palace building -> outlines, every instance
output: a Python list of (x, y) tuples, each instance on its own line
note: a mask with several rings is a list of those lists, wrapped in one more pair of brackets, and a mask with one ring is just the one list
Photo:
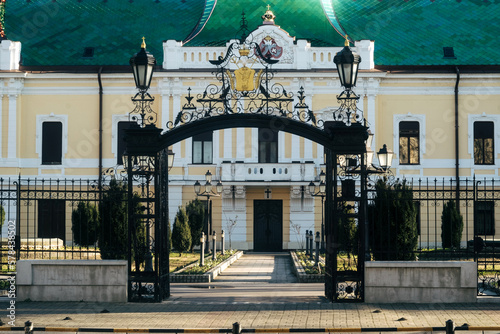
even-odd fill
[[(364, 1), (318, 0), (155, 0), (73, 0), (69, 1), (7, 0), (2, 2), (3, 16), (0, 55), (0, 175), (4, 180), (18, 178), (95, 180), (110, 167), (123, 168), (124, 134), (134, 121), (128, 116), (134, 108), (131, 98), (137, 93), (129, 63), (130, 57), (139, 50), (144, 36), (147, 50), (156, 58), (157, 63), (149, 92), (154, 98), (152, 106), (158, 128), (168, 131), (185, 104), (200, 98), (207, 88), (218, 83), (216, 67), (210, 62), (224, 58), (231, 42), (246, 36), (258, 45), (263, 56), (274, 60), (271, 83), (278, 83), (293, 95), (293, 105), (302, 101), (312, 110), (316, 120), (331, 121), (339, 105), (337, 97), (342, 91), (333, 57), (348, 43), (361, 57), (357, 85), (353, 90), (360, 96), (358, 106), (374, 136), (370, 149), (376, 152), (385, 144), (396, 153), (391, 168), (394, 177), (433, 182), (437, 179), (457, 184), (466, 179), (498, 179), (500, 163), (500, 50), (498, 46), (500, 5), (497, 1), (369, 0)], [(305, 230), (321, 231), (323, 197), (310, 194), (310, 181), (319, 186), (319, 177), (325, 166), (323, 146), (269, 123), (269, 128), (227, 128), (194, 136), (173, 145), (174, 164), (169, 174), (169, 216), (172, 223), (177, 209), (197, 197), (194, 188), (195, 181), (204, 184), (207, 171), (212, 174), (214, 184), (221, 180), (223, 192), (212, 198), (212, 227), (214, 231), (226, 230), (235, 223), (231, 238), (233, 248), (261, 251), (278, 251), (302, 247)], [(234, 63), (229, 66), (232, 90), (255, 91), (260, 68), (252, 63)], [(493, 239), (500, 231), (498, 207), (492, 202), (481, 207), (481, 213), (489, 217), (487, 232)], [(60, 217), (66, 227), (63, 238), (65, 243), (72, 244), (71, 210), (68, 206)], [(434, 240), (436, 231), (421, 233), (424, 240)], [(463, 238), (464, 245), (474, 233), (472, 224)], [(474, 211), (465, 213), (474, 219)]]

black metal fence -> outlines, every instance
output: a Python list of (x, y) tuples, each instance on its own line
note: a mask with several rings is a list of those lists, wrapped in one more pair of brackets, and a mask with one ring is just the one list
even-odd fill
[[(387, 181), (384, 186), (373, 184), (369, 191), (368, 220), (368, 242), (372, 258), (376, 260), (463, 261), (476, 261), (478, 271), (478, 294), (500, 294), (500, 213), (498, 208), (500, 203), (500, 180), (470, 178), (461, 180), (458, 186), (454, 179), (399, 180)], [(447, 223), (454, 210), (455, 217), (461, 217), (461, 224)], [(414, 219), (414, 224), (407, 223)]]
[[(104, 210), (103, 199), (105, 200), (109, 189), (109, 182), (102, 182), (100, 188), (97, 180), (65, 179), (31, 179), (19, 177), (15, 179), (0, 179), (0, 203), (5, 213), (2, 234), (1, 263), (3, 272), (9, 271), (9, 249), (12, 260), (12, 251), (15, 251), (16, 259), (80, 259), (97, 260), (102, 258), (98, 243), (109, 245), (110, 240), (103, 240), (103, 236), (110, 236), (112, 231), (105, 231), (111, 227), (103, 225), (100, 221), (110, 221), (104, 215), (110, 216), (118, 213), (111, 210)], [(127, 215), (127, 194), (123, 193), (110, 199), (119, 207), (125, 208), (123, 214)], [(127, 252), (112, 246), (108, 246), (108, 253), (113, 253), (114, 257), (120, 258), (120, 252), (124, 252), (123, 258), (126, 259)], [(126, 225), (123, 236), (127, 236)]]
[[(457, 190), (455, 180), (414, 180), (396, 181), (407, 187), (397, 187), (390, 196), (381, 197), (376, 187), (369, 187), (368, 196), (367, 235), (358, 240), (366, 240), (372, 259), (407, 259), (400, 255), (411, 253), (409, 258), (421, 261), (434, 260), (476, 261), (478, 268), (478, 293), (483, 294), (495, 294), (499, 293), (500, 270), (500, 180), (482, 178), (462, 179)], [(127, 259), (123, 244), (112, 240), (102, 240), (103, 236), (116, 236), (110, 225), (99, 223), (103, 221), (110, 221), (118, 215), (127, 213), (127, 195), (106, 197), (110, 186), (110, 181), (99, 183), (95, 180), (68, 180), (19, 178), (13, 179), (0, 179), (0, 203), (4, 212), (0, 260), (3, 272), (9, 272), (9, 264), (14, 252), (17, 259), (102, 259), (100, 245), (107, 245), (107, 253), (124, 253), (122, 258)], [(458, 243), (443, 246), (442, 227), (443, 210), (452, 201), (459, 210), (463, 223), (463, 227)], [(407, 225), (401, 224), (406, 218), (407, 212), (393, 209), (396, 202), (400, 206), (410, 203), (414, 209), (416, 227), (413, 236), (410, 231), (400, 231)], [(117, 204), (118, 212), (101, 210), (104, 198)], [(98, 211), (98, 223), (92, 215), (94, 211)], [(405, 237), (414, 243), (410, 248)], [(409, 191), (410, 197), (403, 195), (404, 191)], [(380, 221), (392, 222), (380, 226)], [(385, 247), (376, 248), (382, 242)]]

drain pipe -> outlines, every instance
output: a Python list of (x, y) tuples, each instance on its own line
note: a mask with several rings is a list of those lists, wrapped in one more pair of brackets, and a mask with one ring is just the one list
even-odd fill
[(459, 117), (458, 96), (459, 90), (458, 90), (460, 79), (460, 72), (458, 66), (455, 67), (456, 75), (456, 82), (454, 91), (455, 97), (455, 168), (456, 190), (456, 206), (458, 211), (460, 211), (460, 201), (459, 197), (460, 193), (460, 187), (459, 180), (460, 182), (459, 173)]
[(101, 75), (103, 67), (101, 66), (98, 71), (99, 96), (99, 129), (98, 133), (99, 139), (99, 152), (98, 173), (99, 173), (98, 180), (98, 185), (100, 191), (102, 188), (102, 177), (103, 165), (102, 161), (103, 157), (102, 142), (102, 129), (103, 107), (103, 88), (102, 84)]

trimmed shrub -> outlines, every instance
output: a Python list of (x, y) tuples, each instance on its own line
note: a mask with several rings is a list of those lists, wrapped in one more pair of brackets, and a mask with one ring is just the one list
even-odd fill
[(191, 232), (189, 228), (188, 222), (188, 218), (184, 209), (180, 207), (176, 216), (173, 228), (172, 237), (173, 248), (181, 254), (189, 250), (191, 246)]
[(413, 193), (411, 188), (407, 186), (405, 181), (401, 182), (397, 181), (390, 185), (385, 179), (377, 181), (375, 186), (376, 194), (373, 205), (369, 209), (369, 215), (373, 219), (372, 230), (372, 246), (373, 255), (375, 260), (396, 260), (407, 261), (416, 260), (416, 250), (418, 245), (417, 216), (417, 209), (413, 199)]
[(441, 232), (442, 248), (460, 248), (461, 238), (462, 240), (463, 224), (463, 218), (460, 214), (456, 207), (455, 201), (451, 200), (444, 204), (441, 219)]
[[(99, 210), (100, 214), (100, 228), (98, 242), (102, 259), (127, 259), (129, 247), (132, 247), (132, 255), (137, 266), (143, 262), (145, 254), (147, 250), (147, 243), (145, 235), (145, 224), (139, 220), (135, 222), (135, 227), (132, 231), (132, 245), (129, 245), (128, 234), (128, 214), (127, 187), (126, 183), (117, 181), (116, 179), (111, 179), (108, 190), (103, 193), (103, 198), (100, 204)], [(135, 203), (134, 213), (140, 213), (143, 211), (138, 200), (133, 203)]]
[(206, 206), (198, 198), (189, 202), (186, 206), (186, 213), (188, 218), (188, 222), (191, 233), (191, 238), (192, 242), (191, 244), (190, 251), (193, 252), (194, 246), (200, 245), (200, 236), (204, 226), (206, 210)]
[(352, 213), (353, 209), (346, 208), (339, 219), (338, 232), (338, 236), (339, 250), (347, 252), (348, 254), (352, 254), (356, 255), (358, 252), (358, 228), (354, 218), (348, 216), (349, 213)]
[(97, 240), (97, 234), (99, 222), (99, 218), (98, 213), (96, 206), (88, 202), (80, 201), (77, 206), (72, 212), (72, 221), (73, 241), (78, 245), (86, 247), (91, 246), (95, 244)]

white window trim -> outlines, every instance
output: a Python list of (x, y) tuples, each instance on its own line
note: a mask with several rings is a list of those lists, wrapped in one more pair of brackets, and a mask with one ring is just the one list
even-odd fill
[(114, 161), (116, 162), (118, 155), (117, 151), (118, 149), (117, 137), (118, 135), (118, 123), (121, 122), (128, 122), (130, 121), (128, 113), (124, 115), (112, 115), (112, 140), (111, 151), (114, 157)]
[[(52, 113), (49, 115), (37, 115), (36, 120), (36, 152), (38, 155), (38, 163), (39, 167), (43, 167), (45, 169), (56, 168), (60, 168), (65, 165), (65, 155), (67, 154), (68, 146), (68, 115), (56, 115)], [(62, 122), (62, 150), (61, 165), (42, 165), (42, 153), (43, 123), (46, 122)]]
[[(498, 167), (499, 162), (497, 157), (500, 152), (500, 132), (498, 131), (500, 124), (500, 115), (488, 115), (484, 112), (479, 115), (468, 115), (468, 152), (471, 157), (471, 168), (478, 169), (494, 169)], [(478, 165), (474, 163), (474, 121), (487, 122), (493, 122), (494, 126), (494, 165)]]
[[(426, 151), (426, 146), (425, 137), (426, 139), (425, 115), (421, 114), (413, 114), (409, 112), (404, 115), (393, 115), (393, 144), (395, 155), (395, 159), (393, 159), (393, 163), (395, 167), (401, 166), (399, 167), (406, 169), (421, 169), (424, 165), (424, 161), (423, 156)], [(419, 124), (419, 165), (399, 165), (399, 126), (400, 122), (405, 122), (408, 121), (417, 121)]]

